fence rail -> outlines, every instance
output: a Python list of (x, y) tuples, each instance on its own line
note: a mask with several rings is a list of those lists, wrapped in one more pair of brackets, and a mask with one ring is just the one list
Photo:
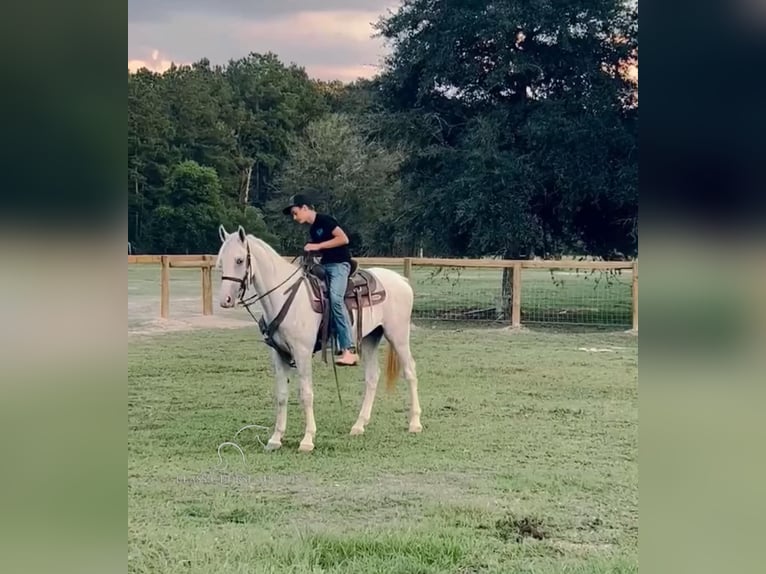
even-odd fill
[[(509, 322), (512, 327), (520, 327), (523, 323), (556, 323), (630, 325), (634, 332), (638, 332), (638, 261), (527, 260), (465, 259), (398, 257), (357, 257), (360, 266), (379, 266), (399, 269), (413, 284), (416, 295), (416, 317), (436, 319), (501, 319)], [(128, 255), (128, 263), (134, 265), (161, 265), (161, 318), (169, 317), (169, 298), (170, 268), (201, 269), (203, 315), (212, 314), (212, 270), (217, 256), (208, 255)], [(589, 284), (594, 286), (590, 295), (582, 285), (589, 279), (587, 272), (601, 274)], [(624, 271), (630, 272), (630, 283), (614, 279)], [(440, 272), (445, 269), (457, 270), (458, 278)], [(585, 321), (582, 317), (586, 312), (598, 318), (594, 321)], [(594, 302), (611, 308), (606, 310), (593, 309)], [(563, 286), (568, 281), (571, 294), (565, 295)], [(461, 278), (460, 273), (480, 273), (468, 278)], [(449, 308), (462, 305), (469, 308), (455, 311)], [(541, 273), (550, 272), (547, 284)], [(462, 280), (466, 283), (460, 288), (455, 287)], [(487, 307), (487, 301), (492, 301), (492, 306)], [(432, 273), (424, 276), (429, 268)], [(608, 278), (602, 281), (604, 272)]]

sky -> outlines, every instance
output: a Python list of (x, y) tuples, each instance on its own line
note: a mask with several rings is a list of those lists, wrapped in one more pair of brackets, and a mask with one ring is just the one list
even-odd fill
[(371, 37), (374, 32), (372, 24), (399, 4), (399, 0), (128, 0), (128, 68), (134, 71), (144, 66), (155, 71), (164, 71), (173, 63), (186, 65), (207, 57), (213, 64), (226, 64), (229, 60), (245, 57), (251, 52), (273, 52), (287, 65), (293, 62), (305, 68), (310, 77), (326, 80), (351, 81), (359, 77), (372, 77), (387, 49), (381, 39)]

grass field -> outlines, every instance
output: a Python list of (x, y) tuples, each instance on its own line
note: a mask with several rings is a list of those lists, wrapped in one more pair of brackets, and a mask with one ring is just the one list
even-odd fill
[(388, 395), (381, 384), (370, 424), (362, 437), (347, 436), (361, 401), (362, 371), (345, 369), (339, 372), (343, 406), (338, 404), (331, 368), (315, 360), (316, 450), (308, 456), (296, 452), (305, 425), (292, 382), (284, 449), (270, 454), (262, 450), (255, 435), (266, 441), (269, 431), (245, 430), (237, 438), (245, 459), (231, 446), (222, 451), (224, 466), (220, 467), (216, 449), (246, 424), (273, 425), (272, 377), (265, 349), (254, 326), (242, 329), (204, 330), (129, 338), (128, 485), (128, 571), (132, 573), (375, 573), (638, 572), (637, 338), (622, 334), (588, 333), (575, 334), (415, 328), (412, 348), (419, 368), (423, 434), (407, 434), (406, 384), (401, 380), (394, 395)]
[[(564, 271), (551, 272), (542, 270), (523, 270), (522, 275), (521, 324), (580, 325), (610, 327), (621, 329), (631, 329), (631, 272), (624, 270), (616, 274)], [(412, 281), (415, 294), (414, 318), (426, 320), (472, 321), (496, 321), (501, 315), (504, 305), (502, 298), (502, 269), (445, 269), (438, 272), (436, 268), (414, 267)], [(182, 313), (201, 312), (201, 300), (200, 271), (174, 268), (171, 272), (171, 313), (181, 305)], [(135, 305), (148, 304), (153, 298), (156, 309), (145, 308), (146, 316), (159, 315), (159, 267), (154, 265), (130, 265), (129, 270), (129, 291)], [(216, 306), (214, 314), (230, 317), (238, 316), (236, 312), (225, 311)], [(220, 281), (220, 273), (214, 270), (213, 285), (216, 291)], [(393, 268), (401, 273), (403, 268)]]

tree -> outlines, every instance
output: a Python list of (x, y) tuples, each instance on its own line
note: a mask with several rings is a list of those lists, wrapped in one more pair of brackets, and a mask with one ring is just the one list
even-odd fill
[(315, 84), (310, 81), (304, 69), (293, 65), (286, 67), (279, 60), (275, 54), (269, 53), (263, 55), (251, 53), (248, 57), (229, 62), (225, 75), (234, 97), (234, 103), (228, 114), (228, 122), (235, 140), (235, 159), (238, 171), (237, 200), (241, 206), (250, 204), (263, 206), (272, 195), (273, 180), (287, 154), (291, 135), (301, 132), (311, 120), (320, 116), (326, 109), (320, 92)]
[(167, 116), (163, 112), (162, 76), (146, 70), (141, 70), (134, 74), (128, 73), (128, 210), (131, 217), (129, 221), (129, 238), (135, 242), (142, 242), (142, 227), (157, 204), (156, 197), (163, 187), (167, 174), (168, 167), (176, 162), (176, 155), (171, 148), (170, 143), (173, 127)]
[(412, 151), (402, 167), (402, 203), (412, 206), (409, 229), (435, 253), (458, 255), (497, 255), (512, 258), (574, 250), (604, 256), (616, 248), (633, 255), (638, 247), (634, 232), (637, 215), (637, 105), (634, 85), (624, 73), (624, 65), (637, 55), (637, 4), (618, 0), (571, 0), (567, 2), (433, 2), (429, 0), (405, 0), (398, 12), (378, 22), (378, 30), (394, 47), (380, 81), (380, 93), (388, 114), (389, 132), (408, 141)]
[(160, 252), (171, 253), (207, 253), (216, 248), (217, 226), (227, 219), (221, 195), (221, 188), (217, 173), (214, 169), (201, 166), (190, 159), (175, 165), (171, 170), (165, 195), (162, 203), (155, 211), (151, 220), (149, 235), (153, 247)]
[[(402, 158), (401, 152), (388, 150), (372, 139), (365, 138), (363, 131), (348, 115), (330, 114), (311, 123), (303, 136), (295, 136), (291, 141), (288, 158), (278, 181), (282, 194), (274, 204), (275, 217), (285, 219), (278, 209), (289, 195), (310, 190), (319, 207), (332, 213), (340, 222), (349, 235), (355, 254), (390, 252), (391, 247), (392, 204), (398, 193), (398, 171)], [(286, 238), (284, 248), (293, 251), (302, 247), (305, 237), (296, 233)]]
[[(267, 231), (260, 206), (273, 194), (273, 179), (287, 156), (290, 137), (301, 132), (311, 120), (322, 114), (326, 108), (321, 95), (301, 67), (283, 65), (274, 54), (251, 54), (245, 58), (230, 62), (228, 67), (214, 66), (205, 58), (190, 66), (173, 66), (162, 74), (141, 70), (128, 76), (128, 203), (131, 239), (142, 251), (173, 252), (206, 251), (215, 246), (219, 223), (241, 223), (249, 230), (275, 241)], [(207, 232), (202, 227), (206, 225), (213, 225)]]
[(226, 121), (226, 115), (232, 105), (232, 95), (221, 66), (211, 67), (208, 60), (203, 59), (189, 66), (172, 67), (163, 74), (163, 87), (164, 109), (173, 127), (171, 143), (180, 160), (193, 160), (200, 165), (213, 168), (218, 175), (224, 194), (235, 199), (238, 174), (234, 158), (235, 140), (231, 129)]

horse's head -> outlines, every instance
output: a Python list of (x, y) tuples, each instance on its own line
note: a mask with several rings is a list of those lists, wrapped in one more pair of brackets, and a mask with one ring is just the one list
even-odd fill
[(220, 306), (226, 308), (234, 307), (238, 298), (243, 295), (251, 278), (252, 272), (250, 254), (245, 229), (240, 225), (236, 233), (227, 233), (223, 225), (219, 225), (219, 232), (222, 244), (219, 251), (217, 264), (220, 268), (222, 276), (219, 299)]

